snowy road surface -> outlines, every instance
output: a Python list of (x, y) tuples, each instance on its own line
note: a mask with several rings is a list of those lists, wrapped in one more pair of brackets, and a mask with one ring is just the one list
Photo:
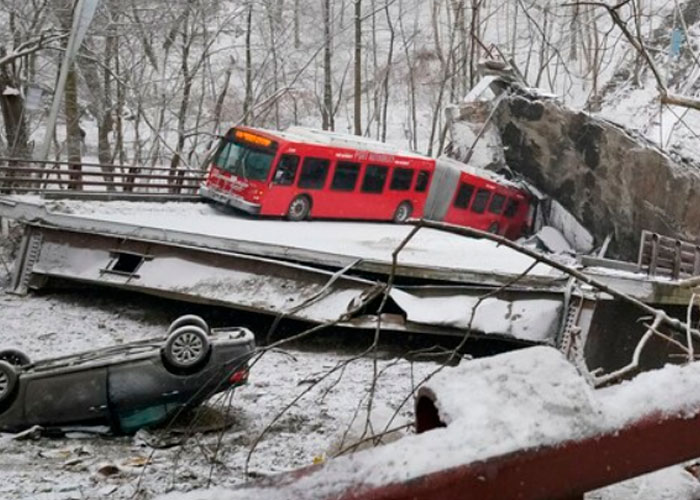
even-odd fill
[[(410, 232), (411, 226), (390, 224), (316, 221), (291, 223), (283, 220), (257, 219), (222, 213), (208, 205), (200, 203), (174, 203), (96, 202), (87, 203), (66, 200), (58, 202), (46, 202), (47, 209), (54, 212), (145, 227), (163, 229), (294, 248), (390, 263), (392, 252)], [(482, 272), (496, 272), (509, 275), (519, 275), (534, 262), (531, 258), (506, 247), (497, 246), (494, 242), (465, 237), (423, 228), (400, 253), (400, 264)], [(558, 272), (543, 264), (539, 264), (529, 272), (533, 276), (559, 276)], [(44, 203), (36, 198), (24, 197), (29, 202)]]

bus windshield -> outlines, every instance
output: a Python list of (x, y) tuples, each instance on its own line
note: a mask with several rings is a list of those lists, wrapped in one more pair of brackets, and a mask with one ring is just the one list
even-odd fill
[(263, 181), (267, 180), (274, 154), (259, 151), (227, 140), (214, 159), (214, 165), (238, 177), (259, 181)]

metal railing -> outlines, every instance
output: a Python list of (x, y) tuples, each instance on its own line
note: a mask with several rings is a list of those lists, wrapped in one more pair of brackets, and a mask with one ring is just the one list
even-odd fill
[(638, 261), (639, 271), (646, 272), (651, 276), (661, 275), (668, 276), (674, 279), (700, 275), (700, 245), (694, 243), (665, 236), (648, 231), (642, 231)]
[(197, 197), (197, 190), (206, 177), (206, 171), (198, 169), (172, 169), (165, 167), (156, 167), (102, 164), (90, 162), (73, 163), (65, 161), (41, 161), (0, 157), (0, 194), (39, 194), (48, 198), (130, 199), (153, 199), (172, 200), (193, 199)]

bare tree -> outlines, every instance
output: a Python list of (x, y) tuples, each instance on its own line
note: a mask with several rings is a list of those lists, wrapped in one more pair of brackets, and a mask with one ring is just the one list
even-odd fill
[(354, 44), (354, 109), (354, 131), (355, 135), (362, 135), (361, 114), (362, 84), (362, 75), (361, 71), (362, 57), (361, 51), (362, 43), (362, 19), (361, 14), (362, 5), (361, 0), (354, 0), (354, 11), (355, 15), (354, 20), (355, 33)]

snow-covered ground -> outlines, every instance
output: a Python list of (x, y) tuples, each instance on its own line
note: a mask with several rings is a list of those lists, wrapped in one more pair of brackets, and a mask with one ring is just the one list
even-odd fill
[[(139, 487), (146, 498), (171, 489), (187, 490), (208, 485), (211, 476), (211, 485), (230, 486), (245, 480), (244, 466), (249, 449), (264, 427), (301, 392), (315, 386), (297, 405), (289, 410), (260, 442), (250, 461), (251, 478), (311, 464), (317, 458), (337, 448), (357, 409), (361, 406), (373, 379), (373, 360), (367, 357), (350, 362), (345, 368), (324, 379), (324, 373), (355, 356), (363, 345), (336, 348), (324, 342), (323, 349), (314, 344), (290, 346), (265, 354), (253, 368), (249, 385), (236, 390), (231, 401), (230, 413), (232, 425), (225, 431), (193, 435), (184, 446), (156, 450), (146, 445), (143, 440), (172, 434), (154, 431), (153, 435), (138, 434), (134, 437), (105, 438), (93, 436), (17, 441), (6, 435), (0, 437), (0, 498), (17, 499), (130, 498)], [(35, 359), (79, 351), (164, 334), (170, 320), (186, 310), (167, 302), (122, 295), (94, 294), (87, 290), (66, 290), (44, 295), (17, 296), (0, 293), (0, 338), (2, 347), (18, 347)], [(380, 419), (380, 426), (406, 401), (392, 426), (410, 423), (412, 416), (411, 386), (437, 366), (436, 362), (410, 362), (398, 356), (396, 349), (379, 349), (377, 365), (381, 373), (374, 395), (373, 419)], [(225, 410), (221, 400), (206, 420), (219, 421)], [(113, 475), (100, 474), (106, 464), (117, 466)], [(214, 465), (209, 461), (220, 439), (221, 445)], [(0, 268), (0, 283), (7, 285), (4, 268)], [(354, 426), (366, 421), (361, 411)], [(354, 439), (352, 431), (346, 440), (347, 445)]]
[[(336, 343), (325, 341), (298, 343), (265, 354), (253, 368), (250, 383), (236, 391), (231, 401), (226, 432), (188, 432), (187, 422), (181, 422), (169, 431), (142, 432), (132, 437), (105, 437), (76, 433), (65, 437), (18, 441), (7, 435), (0, 435), (0, 498), (57, 500), (91, 498), (131, 498), (139, 490), (139, 498), (149, 498), (168, 491), (186, 491), (209, 486), (230, 487), (250, 479), (309, 465), (355, 440), (366, 419), (362, 412), (376, 369), (371, 356), (357, 359), (328, 376), (324, 375), (363, 350), (364, 340)], [(34, 358), (58, 355), (163, 334), (170, 320), (188, 309), (181, 304), (111, 292), (99, 292), (83, 289), (70, 289), (23, 297), (0, 293), (0, 339), (3, 347), (18, 347)], [(411, 390), (422, 378), (440, 365), (437, 361), (407, 361), (398, 342), (390, 343), (377, 351), (378, 384), (374, 393), (372, 419), (375, 428), (383, 425), (398, 410), (392, 428), (412, 422)], [(668, 498), (681, 499), (700, 498), (696, 480), (679, 466), (589, 494), (587, 498), (601, 500), (624, 498), (649, 499)], [(227, 413), (225, 401), (220, 397), (201, 417), (202, 427), (218, 427)], [(247, 455), (263, 429), (297, 396), (308, 389), (312, 389), (277, 421), (258, 443), (245, 473)], [(216, 309), (208, 319), (221, 323), (232, 319)], [(0, 267), (0, 286), (3, 292), (9, 284), (4, 267)], [(182, 447), (168, 445), (189, 436)], [(2, 257), (9, 261), (6, 247)]]

